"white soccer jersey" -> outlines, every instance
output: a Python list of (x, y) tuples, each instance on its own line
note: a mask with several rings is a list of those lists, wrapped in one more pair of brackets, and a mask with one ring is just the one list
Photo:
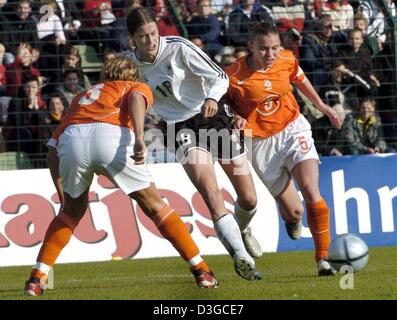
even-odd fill
[(220, 67), (215, 64), (205, 53), (191, 42), (181, 37), (173, 36), (160, 37), (159, 50), (155, 61), (152, 63), (143, 62), (138, 59), (134, 50), (130, 50), (127, 54), (132, 57), (140, 69), (141, 81), (147, 83), (152, 89), (154, 96), (154, 101), (153, 108), (162, 118), (168, 122), (180, 122), (190, 118), (201, 112), (201, 108), (206, 98), (211, 98), (217, 101), (226, 93), (229, 85), (229, 81), (227, 76)]

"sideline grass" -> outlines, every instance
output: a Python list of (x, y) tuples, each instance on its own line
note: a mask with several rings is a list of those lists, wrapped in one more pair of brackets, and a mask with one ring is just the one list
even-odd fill
[(354, 289), (340, 289), (341, 274), (331, 277), (317, 277), (313, 253), (308, 251), (298, 252), (268, 253), (257, 261), (257, 268), (264, 273), (264, 279), (260, 281), (250, 282), (238, 277), (233, 268), (231, 259), (227, 256), (207, 256), (206, 259), (220, 282), (220, 288), (212, 290), (197, 289), (193, 278), (181, 258), (168, 258), (146, 259), (77, 264), (60, 264), (55, 266), (55, 289), (46, 291), (44, 296), (39, 298), (23, 296), (23, 286), (31, 267), (8, 267), (0, 268), (0, 299), (74, 299), (83, 300), (87, 299), (178, 300), (182, 299), (205, 300), (221, 300), (248, 299), (253, 300), (286, 299), (290, 300), (313, 299), (339, 300), (350, 299), (397, 299), (397, 247), (385, 247), (381, 248), (370, 248), (370, 258), (367, 267), (354, 275)]

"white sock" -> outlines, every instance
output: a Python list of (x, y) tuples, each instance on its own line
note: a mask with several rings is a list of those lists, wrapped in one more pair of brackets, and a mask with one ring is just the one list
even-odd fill
[(39, 262), (37, 262), (35, 266), (32, 267), (35, 269), (36, 269), (45, 274), (48, 276), (49, 273), (51, 269), (51, 267), (43, 263)]
[(234, 258), (235, 256), (239, 257), (243, 257), (249, 260), (254, 266), (254, 260), (250, 256), (246, 250), (243, 243), (241, 235), (240, 230), (236, 221), (231, 214), (227, 214), (213, 224), (217, 233), (219, 239), (228, 251), (230, 255)]
[(203, 261), (203, 260), (200, 254), (197, 255), (188, 261), (187, 262), (190, 267), (198, 265), (199, 263)]
[(249, 211), (242, 208), (241, 207), (238, 203), (238, 201), (236, 201), (234, 205), (235, 205), (234, 210), (235, 214), (235, 218), (239, 226), (240, 230), (241, 231), (245, 231), (248, 226), (250, 222), (256, 213), (257, 212), (257, 208), (256, 207), (253, 209)]

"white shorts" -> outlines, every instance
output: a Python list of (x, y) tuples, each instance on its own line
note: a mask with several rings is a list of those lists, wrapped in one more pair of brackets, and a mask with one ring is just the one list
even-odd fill
[(287, 185), (291, 177), (291, 172), (297, 163), (309, 159), (314, 159), (319, 160), (312, 136), (311, 127), (308, 121), (300, 114), (298, 118), (293, 121), (282, 131), (273, 136), (266, 138), (252, 138), (251, 142), (247, 136), (245, 141), (250, 149), (248, 153), (249, 157), (252, 157), (251, 162), (254, 169), (259, 177), (274, 197), (279, 195)]
[(94, 173), (106, 176), (127, 194), (143, 189), (148, 187), (153, 180), (148, 168), (145, 164), (141, 165), (135, 165), (131, 155), (133, 155), (133, 149), (135, 138), (133, 131), (128, 128), (105, 123), (90, 123), (86, 124), (81, 124), (71, 125), (67, 127), (60, 137), (57, 149), (60, 160), (60, 174), (64, 191), (68, 193), (72, 198), (76, 198), (82, 194), (91, 184), (93, 179)]

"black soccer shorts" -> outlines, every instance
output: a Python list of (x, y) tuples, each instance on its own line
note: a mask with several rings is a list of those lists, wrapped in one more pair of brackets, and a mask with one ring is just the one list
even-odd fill
[[(234, 114), (233, 116), (228, 105), (223, 104), (219, 105), (217, 114), (211, 118), (206, 118), (200, 113), (184, 121), (175, 124), (175, 133), (174, 138), (175, 149), (178, 160), (180, 160), (191, 150), (197, 148), (208, 151), (212, 156), (214, 160), (230, 160), (239, 156), (246, 152), (244, 141), (243, 131), (233, 129)], [(167, 130), (169, 134), (170, 127), (168, 126)]]

